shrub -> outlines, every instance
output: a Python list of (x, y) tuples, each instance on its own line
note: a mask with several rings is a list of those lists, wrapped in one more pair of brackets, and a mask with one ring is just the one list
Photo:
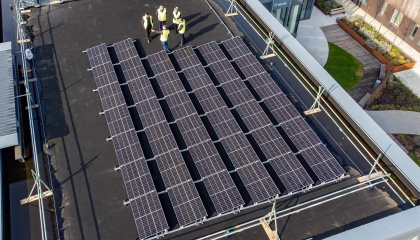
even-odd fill
[(365, 43), (369, 48), (376, 49), (378, 45), (377, 46), (377, 42), (376, 44), (372, 39), (367, 39), (365, 42)]

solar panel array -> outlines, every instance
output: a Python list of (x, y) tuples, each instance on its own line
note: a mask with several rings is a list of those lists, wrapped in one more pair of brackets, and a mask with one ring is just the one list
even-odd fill
[[(152, 71), (157, 85), (153, 87), (131, 38), (114, 44), (114, 49), (141, 121), (142, 125), (180, 227), (202, 220), (206, 217), (207, 213), (159, 101), (156, 96), (154, 87), (158, 87), (161, 91), (195, 165), (217, 214), (237, 209), (245, 204), (239, 191), (225, 165), (230, 162), (235, 169), (243, 186), (254, 204), (278, 196), (280, 191), (267, 171), (256, 152), (263, 154), (289, 193), (311, 186), (314, 182), (274, 125), (279, 124), (320, 181), (324, 182), (341, 177), (345, 172), (315, 133), (305, 121), (241, 39), (236, 37), (222, 42), (224, 48), (239, 68), (239, 72), (234, 68), (219, 44), (212, 42), (199, 46), (195, 52), (190, 46), (174, 51), (173, 55), (206, 116), (210, 124), (207, 128), (212, 128), (228, 158), (224, 160), (219, 153), (193, 103), (171, 61), (163, 51), (146, 57)], [(89, 60), (121, 171), (140, 238), (145, 238), (164, 232), (169, 228), (132, 120), (106, 46), (103, 44), (87, 50)], [(238, 122), (228, 107), (233, 105), (240, 118)], [(240, 72), (244, 75), (251, 88), (240, 78)], [(208, 65), (204, 66), (198, 56), (198, 51)], [(238, 123), (242, 123), (248, 132), (245, 134)], [(266, 113), (260, 104), (264, 104), (271, 113)], [(227, 98), (223, 99), (217, 88), (226, 94)], [(214, 83), (206, 69), (211, 71)], [(256, 102), (255, 93), (262, 102)], [(274, 117), (275, 123), (270, 120), (270, 116)], [(254, 140), (248, 140), (246, 134)]]
[(280, 89), (262, 67), (256, 58), (252, 54), (241, 39), (236, 37), (225, 41), (224, 40), (223, 45), (227, 51), (232, 57), (247, 79), (267, 107), (294, 144), (300, 151), (306, 161), (321, 182), (324, 182), (345, 174), (346, 173), (322, 143), (315, 133), (300, 115)]
[(111, 134), (118, 161), (120, 165), (123, 178), (139, 235), (142, 239), (168, 229), (168, 225), (151, 176), (143, 154), (139, 140), (137, 136), (121, 90), (119, 85), (118, 80), (105, 44), (87, 49), (87, 53), (98, 91), (105, 115), (109, 130)]
[[(293, 192), (309, 186), (314, 183), (299, 161), (293, 154), (291, 150), (283, 139), (261, 107), (257, 102), (248, 88), (245, 83), (240, 80), (240, 76), (235, 72), (231, 73), (232, 77), (230, 81), (223, 80), (221, 86), (253, 137), (279, 177), (288, 192)], [(212, 53), (206, 53), (210, 48), (203, 48), (199, 47), (198, 49), (212, 70), (212, 61), (221, 62), (223, 59), (215, 59)], [(247, 68), (247, 72), (253, 72), (254, 75), (265, 71), (259, 63), (257, 64), (248, 64), (249, 68)], [(220, 47), (215, 43), (210, 43), (213, 47), (211, 48), (214, 52), (221, 51)], [(243, 55), (253, 57), (253, 55), (247, 54)], [(219, 49), (215, 51), (214, 48)], [(223, 55), (222, 57), (227, 58)]]
[[(195, 186), (169, 126), (164, 116), (163, 112), (155, 95), (150, 95), (135, 94), (144, 91), (143, 88), (153, 91), (151, 85), (131, 39), (128, 39), (114, 44), (114, 48), (130, 90), (133, 94), (133, 99), (140, 116), (141, 121), (166, 188), (179, 225), (182, 226), (195, 222), (207, 216), (206, 211)], [(159, 64), (155, 66), (151, 63), (152, 67), (163, 66)]]
[[(231, 113), (213, 84), (192, 48), (188, 47), (174, 51), (174, 55), (179, 65), (183, 68), (183, 72), (189, 84), (192, 88), (202, 107), (205, 112), (208, 119), (226, 151), (229, 158), (236, 169), (250, 196), (254, 203), (262, 201), (275, 196), (280, 193), (273, 181), (264, 167)], [(213, 42), (202, 46), (209, 51), (207, 57), (212, 58), (216, 62), (224, 56), (224, 53), (220, 51), (220, 48), (214, 48)], [(229, 62), (225, 67), (230, 66)], [(214, 70), (213, 74), (218, 74)], [(214, 67), (210, 64), (210, 68)]]
[(148, 56), (148, 60), (156, 77), (156, 80), (160, 87), (175, 119), (178, 127), (195, 164), (213, 203), (217, 213), (228, 212), (245, 204), (232, 179), (226, 169), (223, 162), (211, 140), (211, 139), (205, 127), (197, 113), (186, 91), (165, 52), (160, 52)]

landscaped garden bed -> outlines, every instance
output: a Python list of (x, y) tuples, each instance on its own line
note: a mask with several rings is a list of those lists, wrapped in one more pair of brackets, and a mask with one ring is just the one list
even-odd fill
[(315, 2), (315, 6), (322, 12), (326, 15), (330, 15), (340, 13), (344, 13), (345, 11), (342, 5), (333, 0), (316, 0)]
[(364, 22), (361, 16), (354, 15), (352, 16), (348, 16), (343, 19), (338, 19), (338, 25), (351, 36), (368, 51), (380, 61), (381, 63), (389, 65), (392, 72), (396, 72), (404, 70), (411, 68), (415, 65), (415, 61), (393, 44), (382, 36), (374, 27), (369, 24)]

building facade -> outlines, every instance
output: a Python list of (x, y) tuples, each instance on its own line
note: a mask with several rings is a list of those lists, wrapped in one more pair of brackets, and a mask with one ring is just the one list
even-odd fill
[(397, 36), (417, 51), (420, 52), (420, 1), (418, 0), (351, 0), (356, 4)]
[(299, 23), (299, 21), (309, 19), (311, 15), (315, 0), (259, 0), (273, 15), (293, 36), (296, 36)]

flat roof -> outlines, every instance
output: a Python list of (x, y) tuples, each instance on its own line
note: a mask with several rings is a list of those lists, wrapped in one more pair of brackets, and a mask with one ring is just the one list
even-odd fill
[[(136, 239), (137, 233), (131, 209), (122, 204), (127, 197), (121, 174), (112, 170), (117, 163), (112, 143), (105, 141), (109, 134), (105, 118), (98, 114), (102, 109), (98, 94), (92, 91), (95, 87), (92, 74), (86, 70), (89, 66), (87, 57), (82, 51), (102, 43), (111, 44), (128, 38), (137, 39), (136, 46), (141, 57), (161, 51), (162, 47), (157, 35), (152, 35), (152, 42), (148, 44), (140, 23), (140, 18), (145, 12), (154, 13), (159, 4), (153, 5), (145, 0), (134, 1), (122, 0), (121, 1), (93, 2), (76, 1), (32, 10), (28, 21), (39, 34), (35, 36), (37, 76), (42, 84), (42, 101), (46, 126), (46, 140), (53, 145), (51, 161), (54, 171), (53, 178), (57, 208), (60, 238), (97, 239)], [(355, 195), (350, 195), (325, 205), (321, 205), (308, 212), (303, 211), (292, 216), (280, 220), (282, 228), (280, 237), (284, 239), (305, 238), (312, 236), (328, 236), (374, 218), (399, 212), (404, 206), (384, 183), (371, 190), (364, 190)], [(318, 117), (311, 120), (341, 163), (351, 174), (351, 178), (335, 184), (320, 187), (304, 194), (285, 196), (284, 200), (279, 202), (278, 208), (282, 209), (355, 184), (355, 176), (359, 176), (369, 170), (369, 165), (365, 163), (355, 149), (343, 139), (338, 129), (329, 129), (330, 122), (319, 121)], [(232, 37), (205, 0), (197, 1), (180, 0), (176, 2), (186, 20), (188, 28), (186, 38), (188, 45), (196, 46), (212, 41), (221, 41)], [(272, 205), (268, 204), (218, 219), (196, 227), (185, 229), (167, 237), (174, 239), (191, 239), (221, 230), (229, 226), (260, 217), (267, 214)], [(251, 48), (258, 52), (263, 42), (244, 21), (238, 18), (230, 19), (221, 17), (236, 35), (244, 35)], [(282, 83), (289, 84), (296, 84), (296, 80), (281, 63), (276, 63), (270, 73)], [(237, 235), (245, 237), (253, 236), (257, 239), (266, 235), (261, 227)], [(179, 36), (172, 33), (169, 37), (170, 48), (179, 49)], [(308, 94), (296, 85), (291, 95), (302, 99)], [(173, 2), (166, 6), (169, 12), (176, 6)], [(213, 4), (222, 17), (221, 7)], [(353, 165), (352, 159), (358, 163)]]

